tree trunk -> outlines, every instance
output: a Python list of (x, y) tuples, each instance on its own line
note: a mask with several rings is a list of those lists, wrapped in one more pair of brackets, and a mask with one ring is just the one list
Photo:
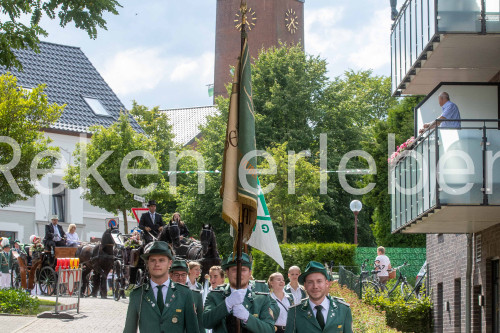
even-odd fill
[(283, 244), (286, 244), (287, 242), (287, 227), (286, 220), (284, 214), (282, 214), (283, 233)]
[(124, 225), (124, 234), (128, 234), (129, 233), (127, 217), (127, 213), (126, 209), (123, 209), (122, 211), (123, 215)]

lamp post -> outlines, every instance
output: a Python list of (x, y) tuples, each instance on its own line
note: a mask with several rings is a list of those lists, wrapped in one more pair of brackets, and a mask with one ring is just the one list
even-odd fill
[(358, 245), (357, 244), (357, 221), (358, 221), (357, 217), (362, 208), (362, 203), (358, 200), (353, 200), (352, 202), (351, 200), (350, 207), (351, 211), (353, 212), (355, 217), (354, 230), (354, 244)]

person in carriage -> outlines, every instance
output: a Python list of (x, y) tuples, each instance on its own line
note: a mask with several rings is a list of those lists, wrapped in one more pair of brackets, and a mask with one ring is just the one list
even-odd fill
[(51, 223), (45, 226), (45, 232), (44, 245), (46, 250), (50, 251), (53, 256), (54, 254), (54, 249), (57, 245), (57, 247), (66, 247), (66, 235), (62, 227), (63, 226), (58, 225), (58, 215), (52, 215), (51, 219)]
[(139, 227), (144, 233), (144, 240), (146, 244), (147, 244), (153, 241), (153, 237), (158, 237), (163, 228), (164, 224), (161, 214), (156, 213), (156, 200), (149, 200), (147, 206), (150, 212), (143, 213), (140, 218)]
[(180, 237), (180, 241), (184, 244), (188, 244), (190, 243), (190, 239), (189, 238), (190, 234), (188, 229), (186, 225), (181, 219), (180, 213), (176, 212), (175, 212), (169, 222), (169, 225), (176, 224), (179, 226)]

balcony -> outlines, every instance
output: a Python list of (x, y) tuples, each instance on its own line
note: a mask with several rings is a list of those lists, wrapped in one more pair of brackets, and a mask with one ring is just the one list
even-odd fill
[(393, 25), (391, 33), (391, 66), (392, 88), (393, 95), (426, 95), (441, 82), (489, 82), (500, 70), (500, 4), (498, 0), (407, 0), (402, 7)]
[(443, 120), (442, 127), (434, 128), (418, 137), (410, 148), (402, 153), (390, 172), (392, 204), (392, 232), (415, 233), (469, 233), (481, 231), (500, 222), (500, 160), (495, 164), (495, 159), (500, 158), (500, 119), (483, 120), (479, 119), (461, 119), (462, 128), (446, 128)]

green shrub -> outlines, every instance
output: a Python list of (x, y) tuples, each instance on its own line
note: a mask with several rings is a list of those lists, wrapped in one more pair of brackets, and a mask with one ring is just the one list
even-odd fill
[(328, 263), (333, 260), (336, 266), (340, 264), (347, 266), (355, 265), (355, 252), (356, 246), (352, 244), (338, 243), (309, 243), (305, 244), (284, 244), (280, 245), (281, 251), (285, 265), (284, 270), (272, 259), (262, 252), (255, 249), (252, 250), (253, 262), (253, 269), (252, 273), (255, 278), (267, 280), (270, 274), (276, 272), (280, 272), (287, 278), (288, 267), (295, 265), (299, 266), (303, 272), (309, 261), (313, 260), (323, 263)]
[(0, 313), (25, 314), (32, 314), (38, 309), (39, 305), (39, 300), (33, 297), (29, 294), (22, 290), (14, 289), (2, 289), (0, 292)]
[(432, 303), (430, 297), (425, 297), (419, 300), (414, 298), (408, 302), (405, 301), (403, 296), (396, 290), (389, 298), (386, 293), (376, 293), (372, 291), (369, 291), (364, 294), (363, 301), (364, 303), (372, 305), (380, 311), (384, 311), (386, 316), (386, 324), (389, 326), (404, 332), (409, 332), (422, 333), (431, 331), (431, 317)]

